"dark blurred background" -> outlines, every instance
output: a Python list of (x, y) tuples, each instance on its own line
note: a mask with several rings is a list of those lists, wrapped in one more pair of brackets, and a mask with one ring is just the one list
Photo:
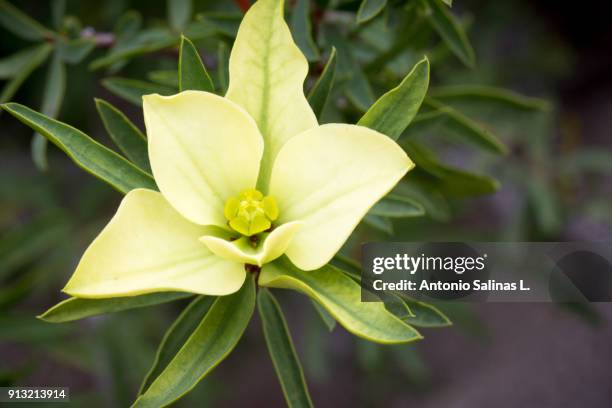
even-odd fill
[[(610, 6), (605, 2), (511, 1), (455, 0), (452, 13), (462, 17), (477, 55), (477, 66), (471, 70), (450, 59), (432, 60), (432, 85), (483, 84), (498, 86), (550, 101), (553, 111), (527, 119), (523, 113), (503, 113), (481, 106), (464, 108), (474, 117), (487, 123), (510, 148), (510, 155), (474, 158), (465, 151), (444, 145), (439, 155), (448, 162), (462, 166), (466, 161), (501, 180), (502, 189), (493, 195), (449, 200), (446, 221), (428, 217), (395, 221), (393, 237), (387, 237), (365, 225), (359, 226), (356, 239), (524, 241), (612, 240), (612, 68)], [(355, 339), (339, 327), (329, 334), (305, 297), (279, 292), (315, 404), (324, 407), (364, 406), (477, 407), (609, 407), (612, 400), (612, 305), (603, 303), (577, 307), (547, 304), (463, 304), (441, 306), (455, 324), (450, 328), (422, 329), (425, 340), (406, 346), (377, 346)], [(43, 385), (70, 386), (73, 406), (128, 406), (151, 363), (157, 344), (184, 304), (179, 302), (61, 325), (44, 324), (33, 317), (63, 298), (59, 290), (72, 272), (81, 253), (113, 213), (122, 196), (77, 168), (56, 147), (49, 147), (48, 169), (42, 173), (33, 165), (30, 153), (31, 130), (4, 113), (0, 115), (0, 385)], [(266, 350), (257, 317), (234, 353), (177, 406), (283, 406), (283, 397)], [(142, 126), (141, 109), (117, 97), (100, 84), (107, 71), (89, 71), (86, 64), (67, 65), (67, 92), (58, 117), (109, 146), (109, 141), (93, 104), (94, 95), (110, 101)], [(138, 10), (149, 25), (165, 18), (166, 4), (162, 1), (115, 1), (99, 2), (68, 1), (67, 12), (99, 31), (110, 31), (121, 13), (129, 9)], [(140, 78), (149, 70), (175, 68), (176, 49), (170, 48), (136, 58), (119, 71), (122, 77)], [(38, 68), (11, 99), (38, 109), (45, 80), (45, 68)], [(34, 18), (48, 24), (50, 8), (44, 1), (11, 1)], [(0, 37), (0, 56), (4, 57), (24, 47), (23, 41), (3, 31)], [(354, 13), (359, 2), (339, 2), (341, 10)], [(105, 48), (95, 49), (87, 61), (105, 54)], [(215, 64), (215, 56), (203, 52), (205, 63)], [(228, 8), (240, 11), (230, 0)]]

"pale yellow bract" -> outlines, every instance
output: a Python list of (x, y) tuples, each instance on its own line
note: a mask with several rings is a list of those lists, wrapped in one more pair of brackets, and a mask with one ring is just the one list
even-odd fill
[[(171, 96), (148, 95), (144, 97), (144, 113), (152, 172), (161, 192), (137, 188), (126, 195), (114, 217), (88, 248), (64, 291), (76, 297), (99, 298), (136, 295), (161, 291), (186, 291), (200, 294), (225, 295), (238, 291), (246, 278), (245, 264), (261, 266), (285, 254), (297, 268), (307, 271), (317, 269), (330, 261), (368, 210), (414, 166), (403, 150), (387, 136), (361, 126), (342, 124), (319, 125), (303, 93), (303, 84), (308, 68), (307, 61), (293, 41), (283, 17), (283, 2), (278, 0), (261, 0), (252, 6), (243, 19), (230, 58), (230, 85), (226, 97), (199, 91), (187, 91)], [(224, 204), (247, 189), (256, 189), (275, 200), (278, 206), (278, 218), (271, 229), (258, 235), (256, 241), (232, 231), (224, 215)]]

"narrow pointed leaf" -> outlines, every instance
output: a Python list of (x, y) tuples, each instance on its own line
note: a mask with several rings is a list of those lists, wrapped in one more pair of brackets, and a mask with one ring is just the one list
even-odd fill
[(4, 103), (10, 100), (15, 94), (24, 81), (30, 76), (30, 74), (46, 60), (52, 50), (52, 46), (46, 43), (31, 49), (32, 53), (27, 62), (19, 68), (19, 71), (13, 76), (11, 80), (6, 83), (0, 94), (0, 103)]
[(393, 224), (389, 218), (369, 213), (363, 218), (363, 222), (367, 225), (371, 227), (388, 235), (392, 235), (394, 232)]
[(466, 66), (471, 67), (475, 66), (475, 56), (474, 51), (462, 26), (457, 22), (455, 18), (441, 0), (420, 0), (427, 13), (428, 20), (432, 26), (438, 33), (448, 47)]
[(176, 69), (174, 70), (159, 70), (151, 71), (147, 73), (147, 78), (151, 81), (157, 84), (166, 86), (178, 89), (179, 85), (178, 73)]
[(52, 307), (39, 316), (38, 318), (47, 322), (54, 323), (61, 323), (73, 321), (88, 317), (155, 305), (193, 296), (191, 293), (173, 292), (159, 292), (145, 295), (104, 299), (85, 299), (72, 297), (63, 301)]
[(312, 27), (310, 19), (310, 0), (297, 0), (294, 6), (290, 24), (292, 34), (296, 43), (302, 52), (306, 57), (308, 61), (317, 61), (319, 58), (319, 51), (312, 36)]
[(320, 76), (308, 94), (307, 98), (317, 118), (320, 118), (322, 114), (331, 93), (335, 78), (336, 66), (336, 50), (333, 46), (330, 55)]
[(362, 0), (359, 8), (357, 14), (357, 22), (361, 24), (366, 22), (377, 16), (385, 7), (387, 3), (387, 0)]
[(290, 333), (280, 306), (270, 291), (266, 289), (260, 289), (258, 296), (258, 310), (262, 321), (263, 331), (270, 356), (273, 362), (276, 373), (281, 385), (288, 407), (309, 407), (313, 406), (307, 387), (302, 368), (293, 344)]
[(450, 103), (451, 102), (472, 102), (493, 103), (498, 104), (504, 107), (525, 110), (531, 110), (548, 111), (552, 108), (549, 102), (540, 98), (528, 97), (506, 89), (479, 85), (457, 85), (432, 88), (429, 93), (429, 96), (439, 101)]
[(66, 124), (50, 118), (22, 105), (14, 103), (2, 104), (2, 108), (25, 124), (46, 137), (63, 151), (80, 167), (91, 174), (106, 182), (121, 192), (125, 193), (135, 188), (145, 188), (158, 190), (153, 178), (116, 153), (98, 143), (82, 132)]
[(182, 312), (167, 331), (158, 348), (153, 365), (146, 376), (139, 391), (139, 395), (143, 394), (149, 387), (154, 380), (159, 376), (177, 354), (193, 333), (209, 311), (216, 298), (211, 296), (197, 296)]
[(414, 67), (398, 86), (380, 97), (368, 110), (358, 122), (359, 125), (366, 126), (385, 134), (394, 140), (398, 139), (402, 133), (410, 123), (418, 111), (427, 91), (429, 82), (429, 63), (426, 57), (414, 66)]
[(171, 27), (175, 30), (179, 31), (183, 30), (190, 19), (192, 14), (193, 5), (191, 0), (167, 0), (168, 14), (168, 20)]
[(453, 0), (442, 0), (444, 3), (450, 7), (452, 6), (453, 2)]
[(212, 81), (206, 69), (203, 64), (197, 49), (189, 39), (183, 36), (181, 39), (179, 58), (179, 91), (194, 90), (213, 92), (214, 88)]
[(5, 0), (0, 0), (0, 25), (17, 36), (24, 39), (33, 41), (42, 40), (53, 37), (54, 33), (26, 14)]
[(95, 99), (96, 107), (106, 129), (110, 137), (121, 150), (134, 164), (147, 173), (151, 174), (151, 170), (148, 155), (146, 139), (144, 135), (122, 112), (106, 101), (99, 99)]
[(166, 48), (177, 45), (180, 40), (179, 36), (168, 29), (162, 28), (154, 28), (152, 29), (142, 30), (132, 37), (117, 44), (106, 55), (91, 62), (89, 66), (90, 70), (95, 70), (111, 66), (117, 63), (121, 63), (128, 58), (132, 58), (141, 55), (154, 52)]
[(393, 194), (389, 194), (375, 205), (370, 211), (369, 213), (375, 215), (386, 217), (396, 218), (417, 217), (425, 215), (425, 211), (422, 205), (413, 199)]
[(108, 78), (102, 81), (103, 86), (111, 92), (131, 103), (138, 106), (142, 106), (142, 95), (157, 93), (165, 96), (175, 94), (177, 91), (173, 88), (148, 82), (123, 78)]
[(379, 302), (361, 302), (361, 286), (354, 281), (337, 268), (329, 264), (315, 271), (304, 272), (296, 268), (286, 258), (264, 266), (259, 277), (260, 286), (290, 289), (298, 291), (305, 294), (320, 304), (348, 331), (360, 337), (379, 343), (403, 343), (421, 339), (420, 334), (413, 328), (407, 325), (386, 310), (383, 304)]
[(69, 64), (75, 64), (79, 63), (88, 56), (90, 52), (94, 50), (96, 43), (94, 38), (78, 38), (77, 39), (67, 40), (61, 39), (57, 41), (58, 52), (60, 55), (63, 61)]
[(435, 181), (429, 180), (425, 178), (413, 176), (409, 182), (399, 182), (394, 191), (394, 194), (414, 199), (422, 205), (427, 215), (435, 220), (442, 221), (448, 221), (451, 215), (451, 210), (448, 201), (438, 189)]
[(19, 51), (0, 60), (0, 79), (6, 79), (11, 78), (19, 74), (28, 64), (33, 58), (36, 58), (36, 54), (40, 52), (41, 46), (34, 46)]
[(331, 333), (336, 326), (336, 321), (320, 304), (315, 301), (311, 299), (311, 302), (314, 308), (327, 328)]
[(438, 101), (432, 98), (426, 98), (425, 105), (443, 112), (446, 116), (443, 125), (447, 130), (473, 144), (491, 152), (496, 153), (503, 154), (507, 153), (507, 148), (502, 142), (498, 140), (496, 136), (484, 127), (453, 108), (445, 105)]
[[(46, 78), (45, 87), (43, 93), (43, 100), (41, 108), (41, 113), (51, 118), (57, 118), (64, 97), (66, 85), (66, 71), (65, 66), (61, 59), (60, 55), (56, 52), (51, 60), (48, 73)], [(42, 171), (47, 169), (47, 139), (38, 133), (34, 133), (31, 147), (32, 151), (32, 158), (38, 169)]]
[(452, 323), (448, 317), (444, 313), (434, 306), (428, 303), (416, 300), (402, 294), (398, 294), (401, 298), (411, 310), (413, 316), (408, 316), (403, 320), (412, 325), (420, 327), (443, 327), (452, 325)]
[(408, 318), (416, 316), (412, 311), (407, 303), (399, 295), (392, 293), (385, 293), (382, 298), (386, 309), (393, 314), (404, 321)]
[(142, 395), (133, 404), (132, 408), (156, 407), (165, 406), (175, 401), (189, 391), (225, 358), (233, 349), (242, 335), (252, 316), (256, 300), (254, 277), (249, 276), (239, 291), (231, 295), (219, 297), (215, 300), (208, 312), (176, 355)]
[(440, 163), (430, 150), (413, 142), (404, 144), (404, 146), (416, 164), (417, 169), (422, 170), (439, 179), (437, 186), (442, 192), (450, 196), (462, 197), (469, 196), (490, 194), (496, 192), (500, 187), (499, 182), (489, 176), (471, 173), (464, 170), (454, 168)]

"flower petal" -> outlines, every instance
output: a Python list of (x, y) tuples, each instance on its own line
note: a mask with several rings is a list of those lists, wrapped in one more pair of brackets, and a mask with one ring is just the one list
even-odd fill
[(241, 107), (226, 99), (210, 93), (199, 91), (186, 91), (169, 97), (164, 97), (156, 94), (143, 96), (144, 115), (147, 131), (149, 155), (155, 180), (164, 196), (184, 217), (197, 224), (227, 226), (223, 213), (225, 201), (241, 191), (255, 186), (259, 170), (259, 165), (263, 151), (263, 140), (254, 121)]
[(101, 298), (121, 296), (129, 296), (162, 291), (182, 291), (213, 295), (225, 295), (237, 291), (243, 284), (246, 274), (243, 264), (222, 259), (211, 253), (198, 239), (208, 228), (193, 224), (182, 217), (165, 199), (159, 192), (143, 189), (129, 191), (122, 201), (114, 217), (88, 248), (81, 259), (74, 274), (63, 291), (71, 295), (83, 298)]
[(260, 266), (266, 263), (270, 262), (279, 257), (285, 252), (293, 238), (303, 223), (298, 221), (294, 221), (282, 225), (276, 228), (264, 238), (263, 242), (257, 249), (253, 248), (250, 244), (249, 238), (243, 237), (233, 241), (228, 240), (226, 235), (224, 238), (209, 235), (199, 238), (213, 253), (222, 258), (238, 262)]
[(303, 92), (303, 83), (308, 71), (307, 60), (294, 42), (283, 16), (283, 0), (258, 0), (246, 13), (239, 28), (229, 61), (229, 71), (230, 83), (226, 97), (244, 107), (256, 121), (265, 140), (265, 148), (260, 177), (259, 189), (265, 192), (268, 182), (272, 165), (279, 150), (288, 139), (302, 132), (317, 126), (317, 120)]
[(303, 270), (315, 270), (327, 263), (340, 248), (366, 212), (396, 184), (414, 165), (400, 146), (383, 134), (361, 126), (336, 124), (327, 124), (300, 134), (288, 142), (279, 153), (273, 169), (270, 185), (270, 194), (278, 201), (280, 223), (298, 220), (304, 221), (304, 225), (293, 239), (286, 253), (293, 263)]

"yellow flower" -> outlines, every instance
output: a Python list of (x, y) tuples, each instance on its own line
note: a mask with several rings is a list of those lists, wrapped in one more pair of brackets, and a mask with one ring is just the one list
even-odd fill
[(126, 195), (113, 218), (86, 251), (64, 291), (76, 297), (95, 298), (136, 295), (160, 291), (185, 291), (202, 294), (223, 295), (235, 292), (242, 286), (248, 270), (257, 269), (285, 254), (294, 265), (305, 271), (317, 269), (329, 262), (370, 208), (394, 186), (413, 165), (403, 150), (387, 136), (365, 127), (345, 124), (319, 125), (303, 93), (303, 84), (308, 68), (307, 61), (293, 41), (283, 17), (282, 0), (260, 0), (245, 14), (230, 57), (230, 86), (225, 97), (201, 91), (187, 91), (171, 96), (148, 95), (144, 97), (144, 112), (151, 168), (160, 192), (144, 189), (133, 190)]

